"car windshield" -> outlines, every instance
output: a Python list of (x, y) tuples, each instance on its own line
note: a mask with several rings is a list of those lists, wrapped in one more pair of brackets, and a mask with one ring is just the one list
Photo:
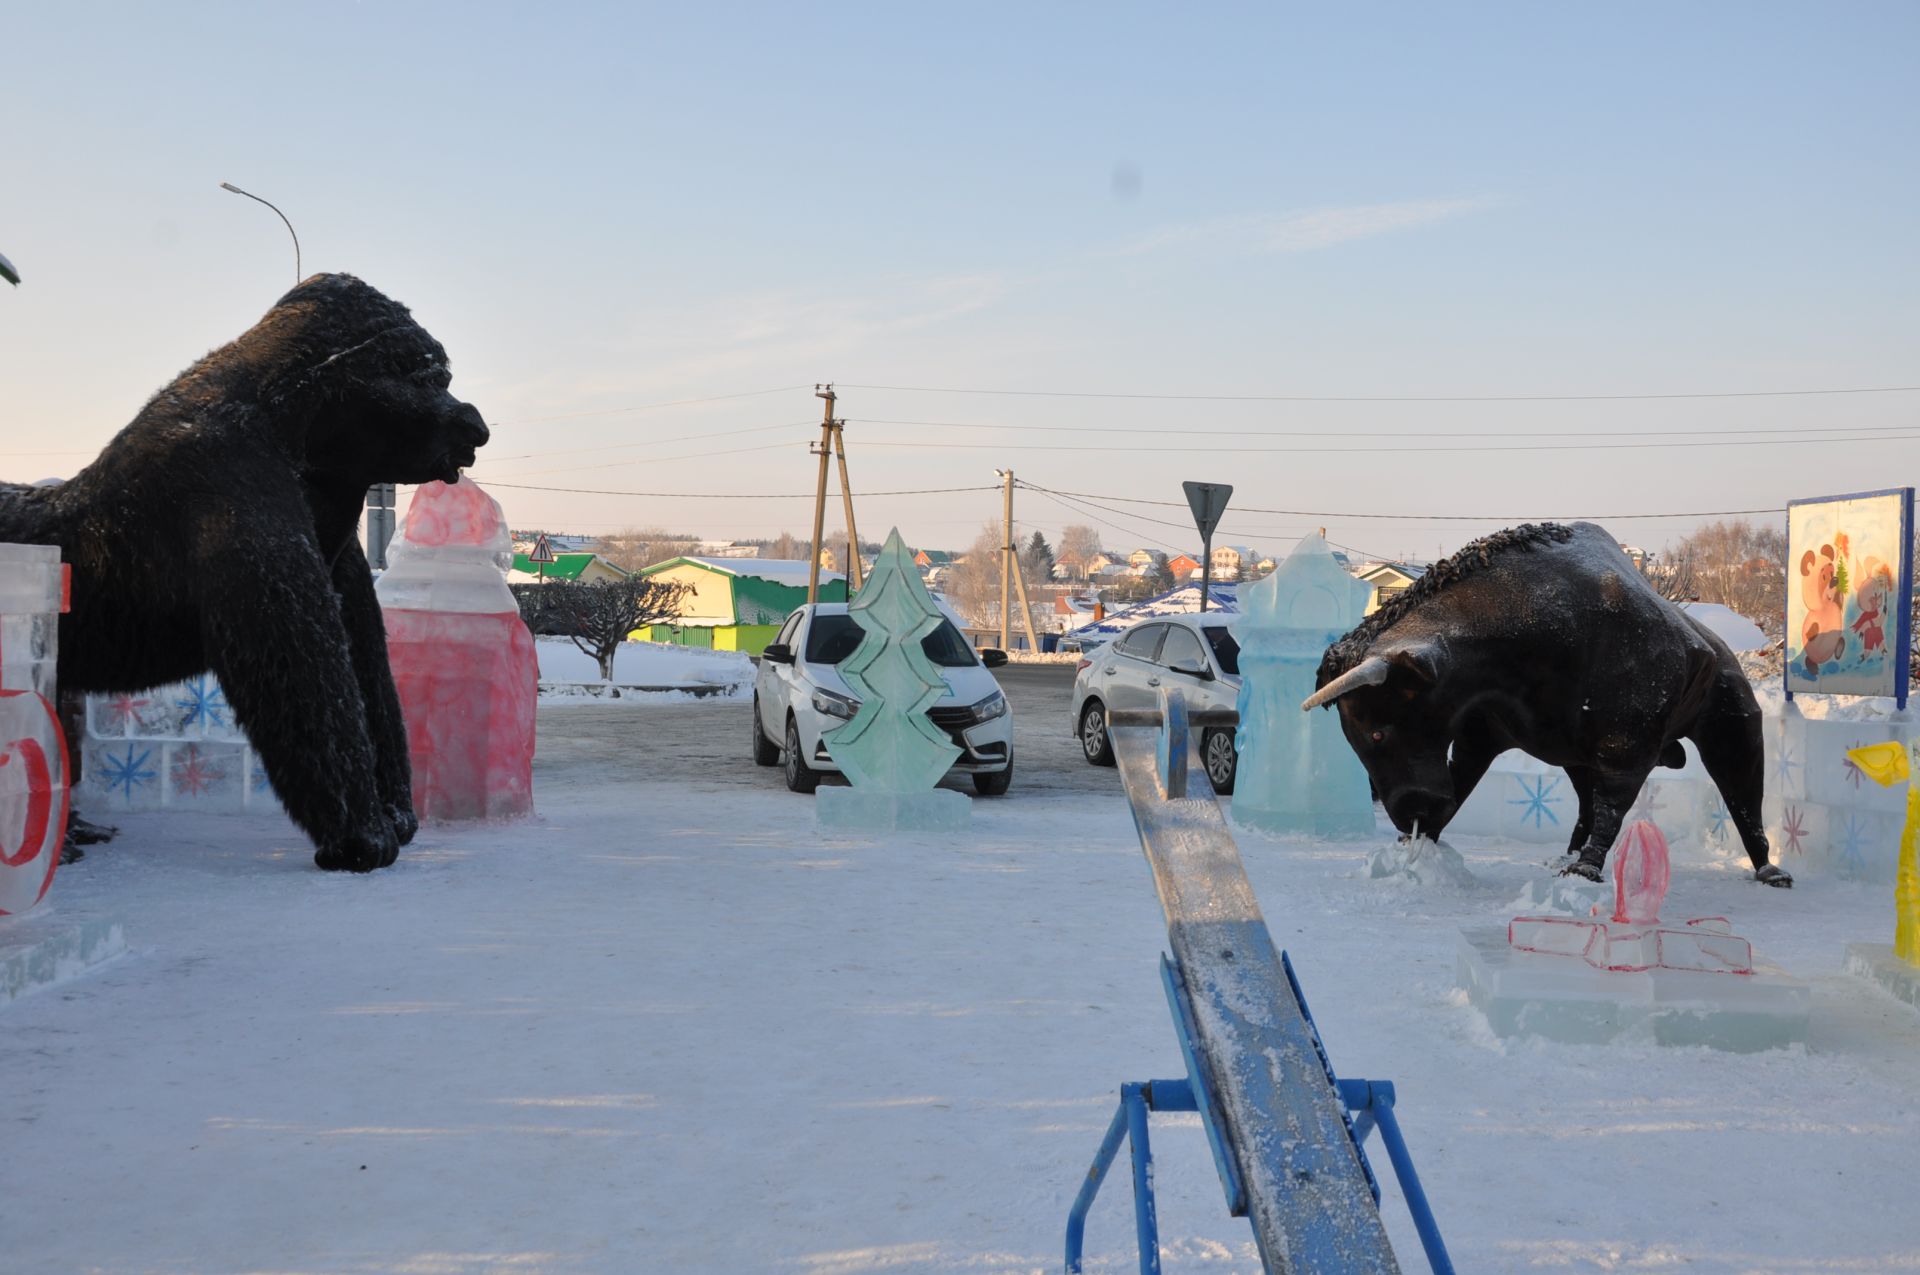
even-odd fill
[(1221, 626), (1207, 626), (1202, 629), (1221, 672), (1226, 675), (1239, 676), (1238, 660), (1239, 645), (1227, 627)]
[[(808, 631), (805, 657), (808, 663), (836, 666), (852, 654), (862, 640), (863, 632), (851, 616), (843, 614), (815, 615)], [(938, 667), (970, 667), (978, 663), (974, 653), (950, 621), (943, 619), (938, 626), (922, 640), (921, 647), (928, 659)]]

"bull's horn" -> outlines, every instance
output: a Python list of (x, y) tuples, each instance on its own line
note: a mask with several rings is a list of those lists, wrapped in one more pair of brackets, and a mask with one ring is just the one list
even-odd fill
[(1340, 696), (1361, 686), (1378, 685), (1386, 681), (1390, 668), (1388, 660), (1382, 656), (1375, 655), (1369, 657), (1355, 667), (1318, 690), (1302, 703), (1302, 711), (1309, 711), (1329, 703)]

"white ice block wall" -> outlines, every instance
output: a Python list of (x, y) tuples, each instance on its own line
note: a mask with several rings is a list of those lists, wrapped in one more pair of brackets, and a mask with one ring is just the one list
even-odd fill
[(217, 678), (207, 675), (141, 693), (88, 696), (83, 749), (83, 779), (79, 795), (87, 812), (159, 809), (190, 809), (223, 813), (279, 806), (251, 744), (235, 722)]
[[(1578, 817), (1578, 800), (1564, 772), (1516, 750), (1501, 754), (1446, 829), (1450, 834), (1496, 836), (1507, 840), (1566, 847)], [(1644, 787), (1625, 823), (1649, 818), (1662, 830), (1675, 861), (1702, 862), (1745, 855), (1718, 794), (1691, 744), (1686, 744), (1687, 764), (1682, 770), (1657, 768)]]
[(1893, 740), (1912, 741), (1915, 729), (1913, 721), (1816, 719), (1803, 715), (1797, 702), (1769, 706), (1764, 735), (1767, 754), (1765, 819), (1775, 861), (1797, 876), (1832, 876), (1892, 886), (1905, 809), (1905, 785), (1883, 788), (1866, 777), (1845, 754), (1857, 746)]

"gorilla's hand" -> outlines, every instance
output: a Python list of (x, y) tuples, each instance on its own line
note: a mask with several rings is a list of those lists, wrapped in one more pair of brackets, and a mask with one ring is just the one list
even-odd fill
[(419, 819), (409, 803), (389, 805), (388, 814), (398, 845), (403, 847), (411, 843), (419, 827)]
[(321, 870), (367, 872), (392, 865), (397, 859), (400, 842), (391, 823), (383, 818), (371, 828), (350, 836), (339, 843), (322, 844), (316, 851), (314, 861)]

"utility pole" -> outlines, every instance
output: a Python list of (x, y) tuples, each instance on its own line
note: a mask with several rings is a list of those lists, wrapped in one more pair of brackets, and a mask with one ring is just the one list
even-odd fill
[(849, 564), (848, 573), (850, 590), (856, 592), (862, 587), (863, 573), (853, 501), (850, 489), (844, 445), (843, 421), (834, 418), (831, 423), (831, 434), (837, 458), (849, 547)]
[(810, 449), (819, 457), (819, 462), (808, 580), (808, 604), (817, 603), (829, 459), (832, 453), (835, 422), (833, 415), (836, 398), (832, 383), (822, 386), (816, 383), (815, 396), (824, 400), (823, 409), (822, 436), (819, 444)]
[(1003, 510), (1004, 518), (1000, 640), (1002, 650), (1007, 649), (1009, 639), (1010, 581), (1017, 586), (1025, 630), (1032, 652), (1039, 653), (1039, 641), (1033, 625), (1031, 608), (1024, 582), (1024, 577), (1018, 566), (1013, 527), (1013, 491), (1015, 483), (1014, 470), (995, 470), (1004, 480)]

